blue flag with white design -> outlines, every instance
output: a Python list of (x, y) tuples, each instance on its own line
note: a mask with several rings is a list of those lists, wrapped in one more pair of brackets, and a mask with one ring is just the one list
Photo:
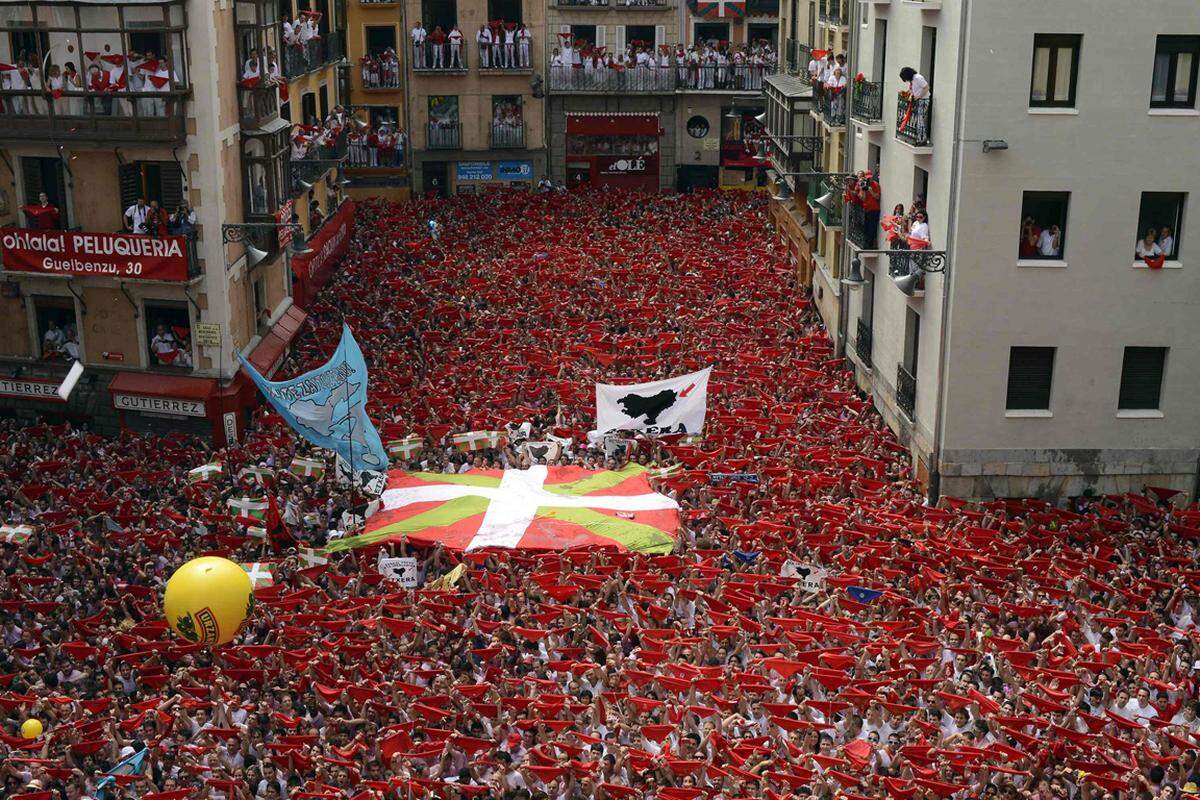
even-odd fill
[(882, 596), (883, 592), (878, 590), (869, 589), (864, 587), (854, 586), (849, 586), (846, 591), (852, 599), (860, 603), (865, 604), (869, 603)]
[(96, 795), (99, 800), (107, 800), (110, 795), (109, 789), (116, 786), (116, 776), (141, 775), (148, 750), (143, 748), (122, 761), (106, 772), (104, 776), (100, 778), (96, 785), (97, 789)]
[(276, 382), (266, 379), (239, 353), (241, 363), (268, 401), (297, 433), (313, 444), (334, 451), (356, 472), (369, 471), (386, 472), (388, 457), (378, 433), (366, 413), (368, 373), (364, 358), (348, 326), (344, 324), (341, 341), (336, 351), (326, 364), (294, 379)]

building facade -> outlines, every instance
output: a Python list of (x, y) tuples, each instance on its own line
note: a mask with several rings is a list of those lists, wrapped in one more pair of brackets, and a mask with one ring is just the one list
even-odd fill
[[(846, 247), (837, 269), (816, 267), (812, 279), (817, 306), (883, 415), (912, 451), (916, 474), (937, 493), (969, 497), (1064, 496), (1135, 491), (1149, 485), (1194, 494), (1200, 455), (1199, 352), (1192, 343), (1200, 327), (1200, 274), (1189, 266), (1188, 206), (1200, 186), (1196, 93), (1200, 35), (1194, 4), (1173, 0), (1152, 2), (1134, 24), (1111, 28), (1101, 2), (1009, 3), (879, 0), (850, 7), (846, 45), (850, 79), (843, 171), (873, 171), (881, 189), (882, 227), (856, 203), (839, 201)], [(804, 44), (826, 44), (819, 35), (803, 41), (806, 3), (786, 3), (784, 28), (796, 42), (786, 61), (797, 80), (806, 70)], [(779, 200), (773, 213), (778, 219), (795, 200)], [(775, 153), (777, 175), (789, 171)], [(860, 272), (863, 284), (840, 282)], [(906, 66), (920, 79), (900, 79)], [(945, 257), (911, 253), (915, 246)]]
[(407, 0), (403, 3), (405, 64), (414, 189), (426, 193), (445, 194), (480, 191), (497, 187), (529, 188), (546, 173), (543, 77), (546, 12), (543, 0)]
[[(235, 357), (243, 353), (267, 373), (277, 367), (305, 316), (292, 295), (311, 289), (325, 260), (318, 249), (331, 235), (340, 202), (337, 146), (294, 160), (292, 118), (317, 121), (340, 100), (337, 65), (341, 60), (339, 18), (323, 1), (310, 8), (304, 42), (294, 32), (302, 9), (270, 0), (243, 0), (218, 6), (196, 0), (127, 0), (117, 3), (36, 2), (0, 3), (0, 61), (10, 66), (0, 84), (0, 224), (4, 229), (0, 261), (0, 413), (86, 422), (99, 429), (185, 430), (225, 443), (239, 436), (255, 396)], [(76, 358), (86, 373), (68, 403), (51, 392)]]

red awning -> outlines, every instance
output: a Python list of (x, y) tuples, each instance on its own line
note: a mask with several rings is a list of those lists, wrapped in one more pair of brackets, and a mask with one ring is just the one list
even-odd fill
[(295, 305), (291, 305), (264, 336), (248, 358), (249, 362), (264, 376), (270, 378), (278, 368), (292, 342), (299, 333), (307, 319), (307, 313)]
[(656, 136), (660, 135), (660, 127), (657, 113), (644, 113), (619, 112), (615, 113), (568, 113), (566, 118), (568, 135), (645, 135)]
[(110, 394), (123, 394), (193, 400), (207, 400), (216, 388), (216, 383), (213, 379), (166, 375), (161, 373), (152, 373), (120, 372), (113, 378), (108, 387)]

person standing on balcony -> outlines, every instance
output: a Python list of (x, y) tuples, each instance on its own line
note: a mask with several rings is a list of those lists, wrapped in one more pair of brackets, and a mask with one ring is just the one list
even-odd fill
[(504, 46), (504, 69), (510, 69), (516, 67), (516, 28), (515, 23), (508, 23), (503, 26)]
[(194, 237), (196, 226), (196, 214), (185, 199), (181, 201), (175, 212), (170, 218), (168, 228), (170, 233), (186, 237), (190, 240)]
[(125, 210), (124, 217), (127, 232), (138, 234), (146, 233), (145, 225), (146, 219), (149, 209), (144, 198), (139, 197), (136, 202)]
[(811, 86), (816, 87), (819, 81), (822, 69), (822, 61), (814, 52), (811, 56), (807, 66), (807, 72), (809, 76), (809, 82)]
[(60, 210), (50, 202), (48, 196), (45, 192), (40, 192), (37, 204), (24, 207), (29, 229), (51, 230), (60, 228)]
[(144, 226), (146, 235), (161, 238), (167, 235), (169, 219), (166, 210), (158, 205), (158, 200), (151, 200), (146, 214)]
[(449, 45), (449, 60), (447, 66), (452, 69), (465, 69), (462, 57), (462, 48), (464, 37), (458, 26), (454, 25), (447, 36), (447, 40)]
[(881, 187), (875, 175), (870, 171), (866, 171), (857, 185), (864, 214), (865, 233), (864, 242), (865, 249), (876, 249), (881, 211)]
[(930, 98), (930, 87), (927, 79), (917, 71), (910, 67), (904, 67), (900, 72), (900, 79), (909, 84), (909, 92), (914, 101), (924, 100)]
[(518, 46), (519, 58), (519, 66), (522, 68), (530, 68), (530, 52), (532, 35), (523, 22), (519, 27), (516, 34)]
[(491, 67), (490, 57), (492, 41), (492, 32), (486, 24), (481, 24), (476, 36), (478, 45), (480, 66), (485, 69)]
[(415, 69), (424, 69), (426, 66), (425, 51), (425, 45), (428, 34), (418, 19), (410, 32), (413, 48), (413, 63)]
[(435, 28), (428, 36), (429, 47), (432, 58), (432, 69), (442, 69), (444, 64), (444, 60), (443, 56), (446, 42), (446, 35), (440, 26), (435, 26)]

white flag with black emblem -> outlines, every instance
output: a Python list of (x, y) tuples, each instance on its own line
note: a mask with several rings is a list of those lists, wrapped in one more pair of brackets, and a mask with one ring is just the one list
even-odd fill
[(649, 435), (696, 434), (702, 430), (706, 413), (706, 396), (711, 367), (700, 371), (669, 379), (639, 384), (614, 385), (596, 384), (597, 430), (601, 434), (619, 430), (641, 431)]

